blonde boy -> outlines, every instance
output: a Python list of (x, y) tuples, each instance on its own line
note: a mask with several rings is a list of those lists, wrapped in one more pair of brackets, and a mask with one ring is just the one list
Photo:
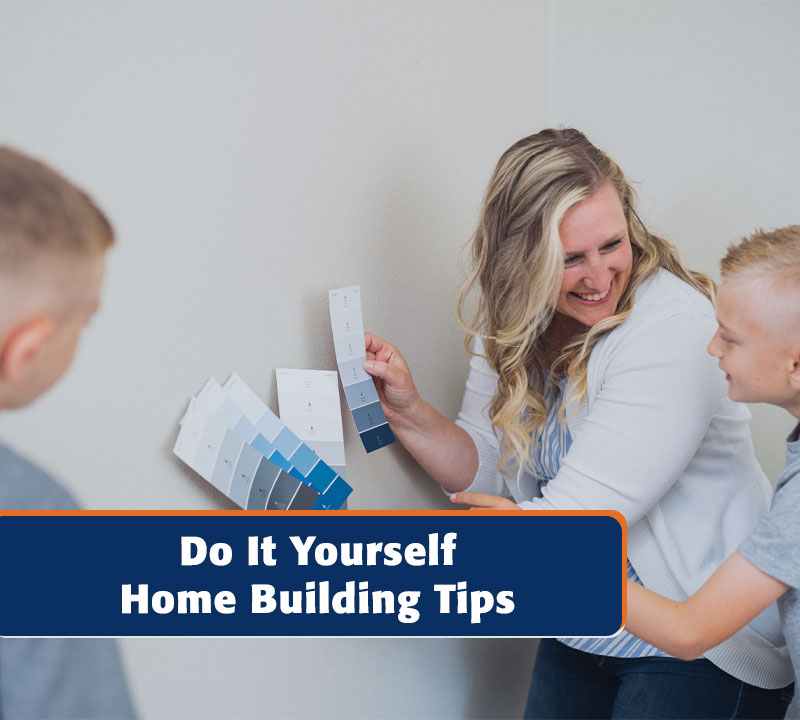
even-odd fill
[[(776, 485), (770, 513), (762, 519), (753, 532), (693, 596), (682, 602), (671, 601), (629, 581), (626, 629), (679, 658), (692, 659), (731, 636), (777, 598), (784, 633), (795, 670), (795, 686), (800, 668), (800, 423), (787, 439), (787, 465)], [(716, 306), (719, 327), (707, 350), (717, 358), (729, 384), (727, 393), (735, 401), (768, 403), (782, 407), (800, 421), (800, 224), (769, 232), (759, 231), (730, 249), (721, 262), (722, 280)], [(800, 717), (796, 703), (790, 711), (793, 717)]]
[[(113, 231), (108, 220), (85, 193), (47, 166), (10, 148), (0, 147), (0, 410), (27, 406), (56, 382), (70, 365), (84, 324), (98, 308), (106, 250), (113, 244)], [(99, 639), (0, 639), (0, 718), (96, 718), (129, 717), (134, 715), (113, 641)], [(44, 472), (0, 444), (0, 509), (75, 509), (75, 504), (64, 490)]]

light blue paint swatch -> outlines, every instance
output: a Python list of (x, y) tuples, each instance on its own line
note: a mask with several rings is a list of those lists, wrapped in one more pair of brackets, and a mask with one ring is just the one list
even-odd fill
[(357, 383), (352, 384), (344, 387), (345, 396), (349, 407), (351, 411), (361, 406), (370, 404), (378, 401), (379, 397), (373, 380), (370, 379)]
[(263, 458), (267, 462), (260, 453), (247, 444), (243, 444), (241, 453), (234, 471), (230, 489), (229, 498), (235, 503), (241, 507), (246, 508), (247, 504), (250, 488), (257, 470)]
[(224, 494), (228, 496), (235, 467), (244, 444), (243, 440), (239, 437), (231, 430), (227, 430), (221, 444), (211, 479), (211, 484), (213, 485)]

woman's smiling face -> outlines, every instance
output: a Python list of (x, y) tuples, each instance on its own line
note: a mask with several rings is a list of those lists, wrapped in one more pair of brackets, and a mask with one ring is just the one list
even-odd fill
[(564, 272), (555, 311), (590, 327), (615, 313), (620, 299), (628, 284), (632, 267), (632, 252), (624, 212), (617, 192), (611, 182), (605, 182), (594, 194), (572, 206), (565, 214), (559, 226), (559, 233), (565, 256)]

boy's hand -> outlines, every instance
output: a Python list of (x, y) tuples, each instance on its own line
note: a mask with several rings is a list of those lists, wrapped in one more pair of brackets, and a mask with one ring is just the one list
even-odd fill
[(471, 505), (471, 510), (520, 510), (520, 507), (507, 498), (482, 493), (472, 492), (460, 492), (450, 496), (451, 502), (462, 504)]

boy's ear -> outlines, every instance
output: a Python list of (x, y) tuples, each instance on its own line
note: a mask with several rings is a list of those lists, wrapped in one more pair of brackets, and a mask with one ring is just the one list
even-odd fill
[(0, 376), (4, 382), (13, 384), (23, 377), (27, 368), (37, 355), (45, 341), (51, 336), (55, 328), (53, 320), (46, 316), (37, 316), (19, 324), (9, 333), (0, 349)]
[(792, 360), (793, 364), (790, 373), (790, 383), (797, 392), (800, 392), (800, 347), (798, 347), (793, 349), (792, 354)]

